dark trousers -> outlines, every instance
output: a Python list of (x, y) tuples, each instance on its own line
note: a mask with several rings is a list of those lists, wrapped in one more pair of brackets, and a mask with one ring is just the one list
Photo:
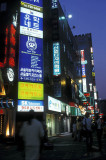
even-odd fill
[(101, 139), (102, 135), (102, 130), (101, 129), (97, 129), (97, 137), (99, 148), (100, 151), (102, 147)]
[(87, 152), (91, 151), (93, 141), (92, 136), (92, 132), (88, 130), (86, 132), (86, 140)]

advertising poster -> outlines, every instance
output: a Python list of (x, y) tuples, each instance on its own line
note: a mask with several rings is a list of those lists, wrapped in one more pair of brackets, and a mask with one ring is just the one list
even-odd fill
[(20, 34), (32, 36), (39, 38), (43, 38), (43, 13), (32, 10), (22, 7), (20, 9), (21, 14), (20, 15)]
[(20, 36), (20, 43), (21, 41), (20, 45), (19, 60), (19, 80), (21, 81), (38, 82), (43, 82), (43, 40), (41, 39), (37, 39), (39, 38), (32, 37), (21, 35)]
[(17, 111), (22, 112), (27, 112), (31, 110), (34, 110), (36, 112), (43, 112), (44, 110), (44, 102), (43, 101), (39, 101), (25, 100), (18, 100), (18, 106)]

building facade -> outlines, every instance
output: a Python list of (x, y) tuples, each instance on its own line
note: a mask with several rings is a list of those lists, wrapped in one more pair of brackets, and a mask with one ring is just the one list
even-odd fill
[(78, 47), (79, 50), (81, 55), (81, 59), (82, 73), (82, 80), (81, 87), (82, 91), (84, 94), (86, 98), (86, 102), (84, 99), (83, 104), (84, 106), (85, 104), (85, 106), (88, 111), (89, 109), (91, 114), (93, 117), (97, 110), (97, 102), (98, 98), (96, 86), (95, 74), (94, 57), (93, 53), (92, 38), (91, 33), (88, 34), (86, 34), (75, 36), (75, 37)]

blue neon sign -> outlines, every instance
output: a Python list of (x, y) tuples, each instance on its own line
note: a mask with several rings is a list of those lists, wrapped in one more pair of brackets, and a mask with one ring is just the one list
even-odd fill
[(61, 74), (60, 63), (60, 45), (57, 41), (56, 43), (53, 43), (53, 75), (56, 76), (60, 75)]
[(85, 69), (85, 65), (82, 65), (82, 77), (86, 77)]

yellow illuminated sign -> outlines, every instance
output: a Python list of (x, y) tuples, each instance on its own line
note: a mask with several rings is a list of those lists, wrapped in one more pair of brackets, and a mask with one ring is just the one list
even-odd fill
[(22, 99), (37, 100), (43, 100), (44, 98), (44, 91), (43, 93), (44, 88), (43, 84), (37, 83), (22, 82), (18, 82), (18, 99)]
[(95, 72), (92, 72), (92, 76), (95, 77)]

